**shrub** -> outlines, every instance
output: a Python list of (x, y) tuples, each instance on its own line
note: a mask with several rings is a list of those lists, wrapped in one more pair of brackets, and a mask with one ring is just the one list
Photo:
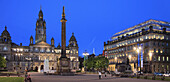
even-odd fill
[(147, 79), (147, 76), (144, 76), (144, 79)]
[(76, 73), (81, 72), (81, 70), (77, 70)]
[(4, 70), (0, 70), (0, 72), (3, 71), (9, 71), (6, 69), (2, 69)]
[(154, 76), (153, 75), (152, 80), (155, 80), (156, 76)]
[(165, 76), (162, 76), (161, 80), (165, 80)]

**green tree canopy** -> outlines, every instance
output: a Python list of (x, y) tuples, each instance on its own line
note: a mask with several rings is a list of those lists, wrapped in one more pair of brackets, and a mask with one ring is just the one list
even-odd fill
[(94, 58), (92, 57), (84, 61), (84, 67), (85, 65), (87, 69), (93, 69), (91, 70), (95, 69), (100, 70), (104, 69), (108, 67), (109, 63), (108, 59), (102, 56), (99, 56)]
[(0, 56), (0, 67), (6, 67), (6, 61), (4, 57)]

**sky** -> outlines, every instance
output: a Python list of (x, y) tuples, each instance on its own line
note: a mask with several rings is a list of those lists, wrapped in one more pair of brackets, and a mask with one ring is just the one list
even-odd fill
[(90, 54), (93, 53), (93, 47), (96, 55), (103, 53), (104, 43), (108, 40), (110, 40), (111, 36), (118, 32), (141, 23), (150, 19), (160, 20), (163, 21), (170, 22), (170, 0), (0, 0), (0, 34), (5, 28), (3, 27), (7, 26), (7, 30), (8, 30), (12, 38), (12, 42), (18, 44), (22, 43), (24, 46), (28, 46), (30, 41), (29, 40), (31, 35), (35, 38), (35, 34), (36, 22), (38, 18), (38, 14), (40, 9), (41, 4), (43, 13), (46, 23), (46, 29), (47, 43), (51, 44), (51, 38), (54, 37), (56, 47), (61, 41), (61, 21), (62, 7), (65, 6), (65, 12), (67, 21), (66, 28), (66, 45), (70, 44), (68, 43), (73, 31), (77, 40), (79, 48), (79, 56), (82, 56), (82, 54), (86, 49)]

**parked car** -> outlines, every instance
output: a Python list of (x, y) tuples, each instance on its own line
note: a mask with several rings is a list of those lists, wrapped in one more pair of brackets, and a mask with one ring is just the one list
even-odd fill
[(166, 73), (162, 75), (168, 77), (170, 76), (170, 74)]
[(163, 76), (163, 74), (161, 73), (155, 72), (154, 75), (159, 76)]

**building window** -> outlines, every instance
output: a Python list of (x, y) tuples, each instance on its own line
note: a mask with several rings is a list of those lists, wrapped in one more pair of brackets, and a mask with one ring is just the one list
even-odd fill
[(158, 53), (160, 53), (160, 49), (158, 49)]
[(161, 53), (163, 53), (162, 49), (160, 52)]
[(147, 35), (145, 39), (148, 39)]
[(167, 64), (167, 70), (169, 70), (169, 66)]
[(160, 43), (158, 41), (158, 46), (160, 46)]
[(169, 58), (167, 56), (167, 61), (169, 61)]
[(156, 53), (156, 49), (154, 49), (154, 53)]
[(8, 50), (8, 48), (6, 46), (2, 49), (4, 50)]
[(153, 38), (155, 39), (155, 34)]
[(163, 56), (163, 62), (165, 60)]
[(160, 56), (158, 56), (158, 61), (160, 61)]
[(162, 68), (164, 68), (164, 65), (162, 65)]
[(44, 52), (44, 48), (41, 48), (41, 52)]
[(153, 43), (154, 47), (156, 43), (154, 41)]
[(162, 43), (162, 46), (164, 46), (164, 43)]

